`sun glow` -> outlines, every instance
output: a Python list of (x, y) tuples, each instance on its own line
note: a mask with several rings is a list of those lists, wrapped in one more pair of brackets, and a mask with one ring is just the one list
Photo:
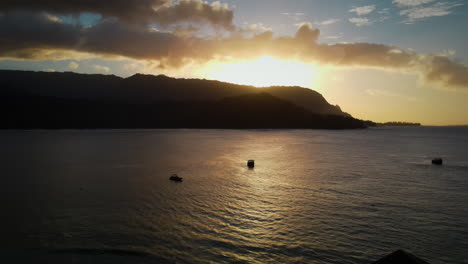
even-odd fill
[(251, 61), (229, 62), (215, 62), (211, 63), (204, 74), (206, 78), (239, 84), (250, 85), (261, 87), (268, 86), (299, 86), (312, 88), (316, 76), (318, 71), (314, 65), (293, 61), (284, 61), (269, 56), (265, 56)]

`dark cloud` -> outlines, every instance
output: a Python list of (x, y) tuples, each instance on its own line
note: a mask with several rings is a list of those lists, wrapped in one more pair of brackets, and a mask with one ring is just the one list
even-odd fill
[(134, 22), (139, 21), (147, 22), (152, 16), (153, 18), (155, 12), (153, 8), (157, 8), (169, 1), (167, 0), (114, 0), (110, 1), (106, 0), (2, 0), (0, 3), (0, 10), (9, 11), (32, 11), (39, 12), (43, 11), (60, 14), (75, 14), (85, 12), (97, 13), (107, 17), (115, 17)]
[(101, 14), (105, 18), (114, 17), (127, 23), (138, 24), (158, 23), (163, 26), (167, 26), (181, 22), (204, 23), (230, 30), (234, 28), (232, 23), (233, 13), (227, 6), (216, 2), (210, 4), (201, 0), (184, 0), (173, 2), (169, 0), (66, 0), (2, 0), (0, 3), (0, 11), (27, 12), (46, 12), (54, 14), (61, 14), (74, 15), (85, 12)]
[(363, 65), (375, 67), (402, 68), (407, 68), (411, 66), (415, 59), (415, 54), (399, 49), (398, 47), (380, 44), (366, 43), (354, 43), (352, 44), (340, 44), (321, 46), (319, 54), (323, 61), (329, 61), (336, 64), (343, 65)]
[(44, 14), (18, 13), (13, 15), (9, 14), (4, 14), (0, 16), (0, 53), (5, 54), (13, 54), (18, 51), (18, 56), (24, 56), (26, 59), (34, 55), (20, 50), (35, 49), (73, 49), (80, 42), (81, 32), (81, 27), (74, 25), (60, 23)]
[(449, 59), (449, 58), (441, 56), (435, 56), (430, 58), (425, 70), (425, 78), (429, 81), (438, 82), (446, 85), (450, 87), (459, 88), (468, 88), (468, 67), (460, 63), (454, 62)]
[(182, 0), (176, 4), (163, 6), (156, 11), (156, 21), (164, 26), (168, 26), (176, 22), (192, 22), (207, 23), (230, 30), (235, 29), (232, 23), (233, 17), (233, 12), (229, 9), (227, 5), (224, 5), (219, 2), (215, 2), (210, 4), (200, 0)]
[(4, 57), (14, 57), (24, 59), (41, 59), (41, 55), (48, 54), (47, 50), (68, 50), (98, 54), (122, 56), (140, 59), (159, 59), (170, 56), (171, 50), (183, 43), (180, 38), (172, 34), (148, 30), (122, 23), (115, 19), (107, 19), (92, 27), (84, 27), (61, 22), (44, 15), (27, 13), (3, 14), (0, 18), (0, 54)]
[(296, 33), (295, 38), (301, 42), (312, 44), (316, 42), (317, 41), (320, 34), (320, 31), (317, 29), (314, 30), (310, 24), (304, 24), (302, 25), (301, 25)]
[(47, 58), (51, 51), (63, 51), (84, 52), (104, 56), (122, 56), (132, 58), (157, 61), (161, 67), (180, 67), (189, 62), (204, 63), (213, 59), (229, 57), (240, 59), (252, 59), (267, 55), (281, 58), (341, 66), (361, 66), (420, 73), (427, 81), (441, 84), (447, 87), (468, 89), (468, 69), (465, 65), (455, 62), (444, 56), (419, 54), (388, 45), (367, 43), (355, 43), (328, 45), (317, 43), (320, 31), (307, 24), (300, 26), (294, 37), (284, 37), (274, 38), (272, 32), (267, 32), (247, 38), (237, 33), (228, 38), (212, 38), (182, 37), (176, 34), (156, 31), (128, 24), (114, 18), (105, 19), (95, 26), (89, 27), (67, 24), (47, 15), (23, 13), (7, 13), (0, 16), (0, 57), (35, 59)]
[(96, 53), (115, 55), (120, 55), (133, 58), (142, 59), (158, 59), (169, 56), (172, 49), (183, 43), (180, 38), (170, 33), (151, 31), (146, 29), (142, 30), (127, 25), (116, 20), (110, 19), (103, 22), (93, 27), (82, 30), (82, 42), (76, 47), (81, 51)]

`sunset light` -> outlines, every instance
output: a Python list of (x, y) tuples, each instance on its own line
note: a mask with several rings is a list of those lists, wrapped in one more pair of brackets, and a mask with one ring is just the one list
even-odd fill
[(254, 60), (246, 61), (223, 63), (212, 63), (208, 68), (206, 72), (206, 78), (219, 80), (221, 81), (239, 84), (251, 85), (259, 87), (272, 86), (299, 86), (311, 88), (318, 73), (318, 69), (314, 65), (293, 61), (285, 61), (269, 56), (265, 56)]

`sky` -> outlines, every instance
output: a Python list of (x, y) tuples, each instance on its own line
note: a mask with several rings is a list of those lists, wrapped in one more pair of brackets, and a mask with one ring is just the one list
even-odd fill
[(420, 122), (426, 125), (468, 125), (468, 33), (468, 0), (234, 0), (212, 1), (190, 0), (69, 0), (0, 1), (0, 69), (7, 69), (109, 74), (127, 77), (136, 73), (161, 74), (183, 78), (204, 78), (258, 86), (281, 85), (301, 86), (317, 90), (332, 104), (337, 104), (345, 111), (358, 118), (380, 122), (393, 121)]

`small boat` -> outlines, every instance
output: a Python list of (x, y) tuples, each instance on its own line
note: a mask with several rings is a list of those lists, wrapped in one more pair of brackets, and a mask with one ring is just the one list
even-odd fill
[(254, 168), (255, 164), (255, 161), (253, 160), (248, 160), (247, 164), (248, 168)]
[(432, 160), (432, 164), (438, 165), (442, 165), (443, 163), (443, 162), (442, 158), (435, 158)]
[(183, 181), (183, 178), (178, 176), (177, 174), (173, 174), (169, 179), (172, 181), (181, 182)]
[(381, 259), (377, 261), (372, 263), (373, 264), (393, 264), (397, 263), (414, 264), (429, 264), (429, 263), (405, 251), (401, 250), (397, 250), (391, 254), (386, 256)]

